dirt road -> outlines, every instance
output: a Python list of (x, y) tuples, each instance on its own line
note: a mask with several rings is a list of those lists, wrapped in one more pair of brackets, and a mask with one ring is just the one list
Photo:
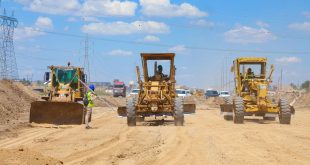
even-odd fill
[[(24, 148), (51, 158), (58, 160), (58, 163), (71, 164), (188, 164), (288, 164), (310, 164), (310, 109), (304, 108), (297, 109), (297, 113), (292, 119), (292, 125), (281, 125), (276, 121), (266, 121), (254, 119), (247, 119), (243, 125), (236, 125), (229, 121), (225, 121), (219, 114), (219, 110), (207, 105), (199, 105), (196, 115), (186, 116), (186, 123), (184, 127), (175, 127), (171, 119), (167, 118), (164, 124), (160, 120), (154, 122), (151, 118), (142, 123), (138, 123), (137, 127), (132, 128), (126, 127), (126, 118), (118, 118), (115, 111), (113, 111), (109, 108), (96, 108), (94, 114), (93, 129), (85, 130), (83, 126), (63, 126), (59, 127), (48, 125), (36, 125), (20, 130), (16, 137), (5, 138), (0, 140), (0, 149), (5, 151), (15, 149)], [(0, 153), (0, 164), (5, 162), (5, 157)], [(28, 159), (32, 159), (28, 154)], [(36, 164), (34, 160), (31, 164)]]

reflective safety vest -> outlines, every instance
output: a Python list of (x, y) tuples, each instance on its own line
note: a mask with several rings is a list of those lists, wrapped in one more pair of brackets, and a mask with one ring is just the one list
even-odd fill
[(87, 94), (88, 103), (87, 107), (94, 107), (94, 103), (91, 97), (92, 94), (93, 93), (89, 92)]

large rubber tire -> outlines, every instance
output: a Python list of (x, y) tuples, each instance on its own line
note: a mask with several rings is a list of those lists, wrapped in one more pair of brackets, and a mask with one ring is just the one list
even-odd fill
[(279, 102), (280, 111), (279, 114), (279, 118), (280, 124), (290, 124), (291, 120), (291, 113), (289, 105), (286, 99), (280, 99)]
[(174, 114), (174, 120), (175, 126), (183, 126), (184, 124), (184, 114), (183, 103), (183, 99), (181, 98), (177, 98), (175, 99)]
[[(233, 103), (232, 98), (230, 97), (224, 97), (224, 100), (225, 104), (229, 104), (232, 105)], [(224, 113), (224, 119), (229, 121), (232, 120), (233, 120), (233, 116), (231, 115), (225, 115)]]
[(234, 100), (234, 105), (233, 103), (234, 109), (233, 119), (235, 124), (243, 124), (244, 122), (244, 103), (242, 98), (240, 97), (236, 97)]
[(136, 126), (136, 111), (135, 104), (135, 100), (134, 98), (130, 98), (127, 102), (127, 125), (131, 127)]

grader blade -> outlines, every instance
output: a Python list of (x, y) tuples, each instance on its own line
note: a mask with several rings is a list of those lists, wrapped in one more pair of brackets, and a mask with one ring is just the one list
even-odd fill
[(117, 111), (118, 115), (119, 116), (123, 117), (127, 117), (127, 111), (126, 106), (120, 106), (122, 107), (118, 107)]
[(185, 115), (186, 114), (190, 114), (195, 113), (196, 109), (196, 104), (194, 103), (184, 103), (183, 106)]
[(221, 113), (228, 112), (233, 112), (233, 104), (222, 104), (220, 105), (221, 111)]
[(185, 97), (184, 100), (183, 105), (183, 109), (185, 114), (190, 114), (195, 113), (196, 109), (196, 105), (195, 101), (193, 97)]
[(70, 102), (60, 102), (40, 101), (36, 101), (31, 103), (30, 116), (30, 122), (39, 123), (53, 124), (62, 125), (68, 125), (83, 124), (84, 120), (85, 112), (82, 104), (78, 103)]

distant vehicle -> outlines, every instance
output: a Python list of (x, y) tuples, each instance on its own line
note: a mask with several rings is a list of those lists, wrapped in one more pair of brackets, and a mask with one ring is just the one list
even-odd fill
[(113, 85), (113, 97), (120, 97), (118, 96), (126, 97), (126, 87), (124, 82), (119, 81), (115, 81)]
[(205, 94), (206, 99), (210, 98), (211, 97), (218, 97), (219, 95), (218, 91), (216, 90), (207, 90)]
[(140, 89), (132, 89), (132, 90), (129, 95), (130, 96), (135, 96), (139, 94)]
[(181, 89), (176, 89), (177, 96), (180, 97), (184, 97), (182, 98), (186, 97), (191, 96), (191, 95), (189, 90)]
[(219, 93), (219, 97), (230, 97), (230, 93), (227, 91), (220, 91)]

